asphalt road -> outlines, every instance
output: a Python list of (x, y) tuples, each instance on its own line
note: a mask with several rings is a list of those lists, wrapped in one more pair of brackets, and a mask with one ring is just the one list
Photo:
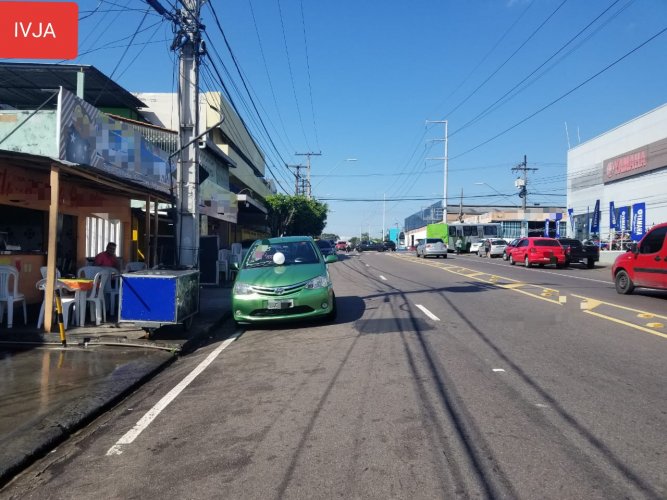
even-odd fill
[[(667, 294), (647, 292), (628, 297), (615, 294), (606, 269), (527, 269), (471, 256), (427, 261), (406, 255), (366, 253), (347, 256), (330, 266), (340, 310), (336, 324), (299, 324), (234, 332), (230, 323), (209, 345), (182, 359), (0, 491), (1, 497), (42, 498), (437, 498), (667, 498), (667, 433), (666, 363), (667, 351)], [(235, 340), (220, 339), (240, 334)]]

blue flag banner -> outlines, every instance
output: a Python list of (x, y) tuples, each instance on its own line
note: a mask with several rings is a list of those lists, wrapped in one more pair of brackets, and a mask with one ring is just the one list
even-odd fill
[(549, 218), (545, 219), (544, 235), (545, 237), (549, 237)]
[(568, 214), (568, 218), (569, 218), (572, 230), (574, 231), (574, 209), (572, 208), (568, 208), (567, 210)]
[(624, 206), (626, 207), (619, 207), (618, 211), (617, 220), (617, 230), (624, 232), (628, 231), (629, 227), (630, 217), (630, 212), (629, 214), (630, 207)]
[(617, 229), (617, 220), (616, 213), (613, 200), (611, 201), (609, 205), (609, 209), (610, 215), (609, 224), (610, 230), (614, 230)]
[(645, 210), (646, 210), (644, 201), (641, 203), (637, 203), (632, 205), (632, 218), (631, 239), (634, 241), (639, 241), (644, 236), (646, 227), (645, 222)]
[(599, 198), (596, 202), (591, 222), (590, 229), (590, 233), (599, 233), (600, 223), (600, 202)]

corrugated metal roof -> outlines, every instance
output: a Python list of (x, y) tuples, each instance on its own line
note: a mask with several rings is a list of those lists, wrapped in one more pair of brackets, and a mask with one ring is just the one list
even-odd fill
[[(61, 86), (72, 92), (76, 92), (77, 82), (77, 73), (83, 72), (85, 76), (84, 81), (84, 99), (98, 108), (126, 108), (134, 110), (146, 107), (143, 102), (102, 73), (93, 66), (85, 65), (0, 62), (0, 103), (21, 109), (35, 109), (41, 104), (55, 91)], [(51, 107), (55, 107), (56, 101), (54, 100)]]

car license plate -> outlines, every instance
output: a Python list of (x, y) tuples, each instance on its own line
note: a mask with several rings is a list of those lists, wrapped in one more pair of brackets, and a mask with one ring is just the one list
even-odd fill
[(267, 309), (272, 310), (277, 310), (288, 309), (292, 307), (293, 307), (293, 301), (291, 300), (269, 300), (267, 304)]

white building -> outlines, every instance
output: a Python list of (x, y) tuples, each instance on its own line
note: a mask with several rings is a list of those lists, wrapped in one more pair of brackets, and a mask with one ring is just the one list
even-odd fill
[(597, 234), (602, 241), (621, 237), (639, 240), (652, 225), (667, 221), (667, 103), (649, 112), (569, 150), (567, 165), (568, 178), (567, 187), (567, 204), (571, 222), (568, 226), (568, 235), (582, 239)]

